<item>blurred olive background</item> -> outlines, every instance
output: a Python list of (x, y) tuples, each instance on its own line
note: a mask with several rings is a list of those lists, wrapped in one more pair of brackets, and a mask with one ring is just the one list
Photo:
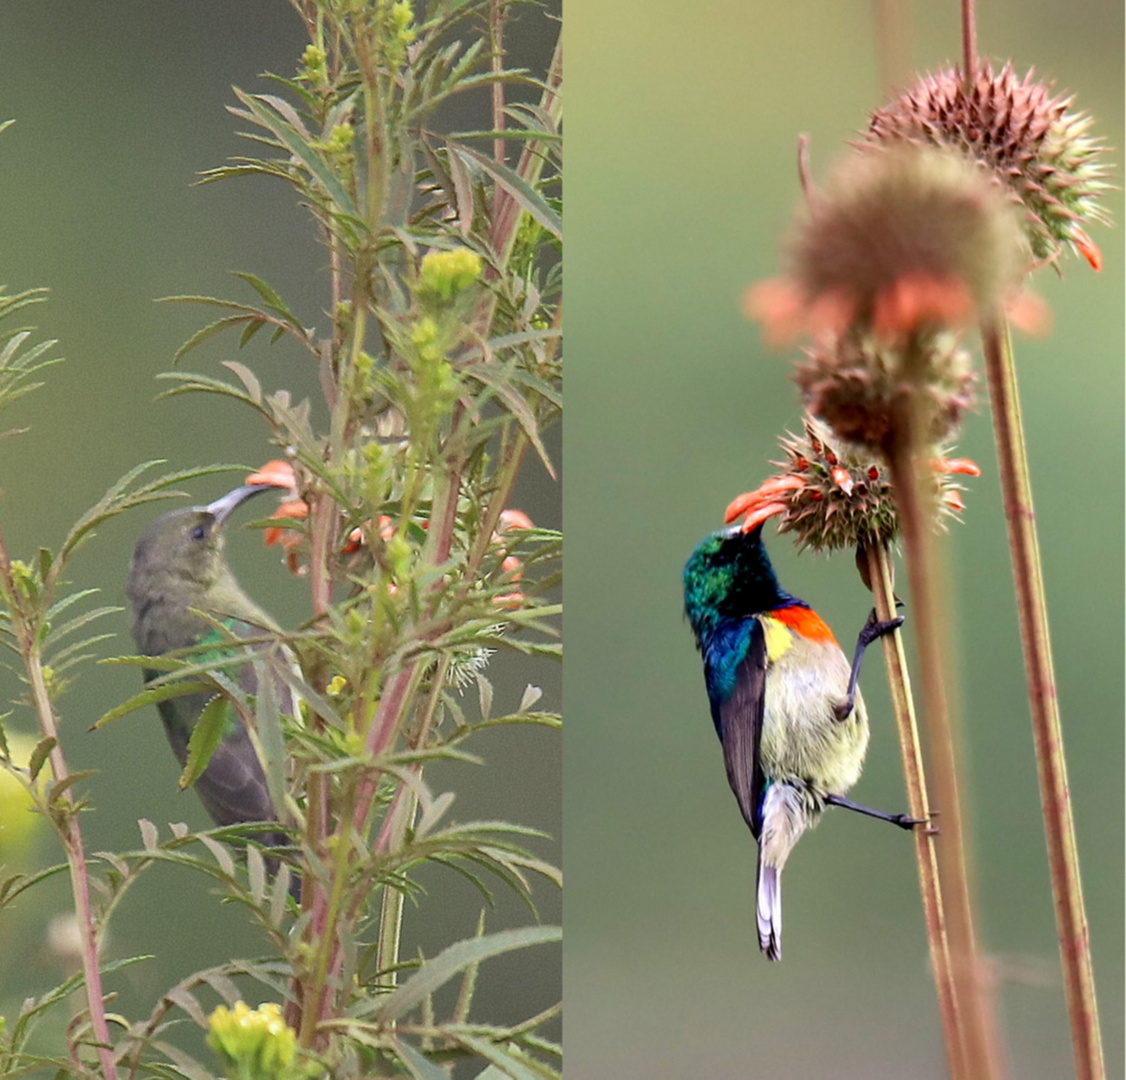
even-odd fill
[[(123, 472), (144, 459), (166, 458), (170, 469), (224, 461), (256, 466), (277, 453), (251, 414), (217, 398), (189, 396), (154, 403), (156, 373), (170, 368), (177, 345), (214, 316), (202, 308), (154, 304), (155, 297), (185, 293), (254, 299), (229, 271), (248, 270), (270, 281), (309, 325), (324, 327), (328, 291), (325, 251), (287, 186), (254, 179), (192, 188), (198, 172), (255, 149), (235, 134), (248, 126), (227, 113), (232, 84), (250, 92), (281, 92), (260, 73), (294, 74), (306, 39), (297, 15), (285, 0), (157, 2), (153, 0), (45, 0), (0, 5), (0, 117), (18, 121), (0, 140), (0, 279), (11, 291), (49, 285), (50, 301), (23, 316), (69, 360), (47, 373), (47, 385), (4, 416), (4, 428), (30, 426), (30, 433), (2, 443), (0, 522), (14, 557), (31, 558), (40, 544), (56, 547), (70, 525)], [(72, 769), (97, 769), (83, 825), (91, 850), (140, 847), (136, 819), (209, 825), (195, 794), (176, 791), (177, 769), (154, 710), (138, 713), (91, 735), (85, 730), (105, 711), (140, 689), (135, 669), (89, 666), (61, 704), (64, 743)], [(198, 875), (158, 866), (131, 893), (111, 926), (110, 957), (155, 953), (157, 958), (109, 978), (115, 1009), (134, 1019), (147, 1014), (167, 986), (199, 967), (266, 951), (239, 911), (221, 907)], [(456, 790), (455, 819), (508, 819), (543, 829), (556, 839), (535, 844), (548, 859), (560, 861), (560, 739), (556, 733), (530, 729), (489, 733), (474, 748), (489, 764), (448, 768), (429, 777), (436, 790)], [(55, 985), (71, 961), (44, 947), (49, 917), (70, 903), (64, 878), (25, 896), (0, 918), (0, 1012), (13, 1016), (23, 998)], [(558, 998), (559, 956), (543, 948), (501, 958), (482, 970), (480, 1016), (509, 1023)], [(406, 913), (406, 955), (422, 947), (429, 954), (474, 931), (484, 900), (468, 881), (449, 871), (421, 875), (430, 895)], [(288, 626), (308, 615), (308, 591), (253, 534), (235, 528), (231, 559), (247, 591)], [(158, 507), (140, 511), (103, 528), (72, 565), (75, 587), (99, 587), (101, 603), (124, 604), (124, 580), (134, 538)], [(263, 341), (240, 353), (270, 389), (288, 387), (297, 399), (320, 396), (309, 360), (283, 342), (271, 349)], [(545, 687), (545, 708), (559, 707), (559, 667), (501, 655), (493, 665), (498, 701), (515, 705), (528, 681)], [(508, 34), (514, 62), (543, 70), (557, 29), (539, 10), (524, 9)], [(560, 488), (532, 461), (516, 501), (538, 524), (560, 525)], [(183, 368), (223, 376), (220, 361), (236, 357), (237, 337), (218, 339), (184, 361)], [(500, 885), (488, 928), (526, 924), (533, 916)], [(104, 656), (133, 651), (127, 614), (106, 621), (117, 637), (99, 647)], [(242, 481), (236, 473), (191, 484), (193, 500), (205, 502)], [(559, 895), (545, 886), (536, 897), (545, 923), (561, 919)], [(62, 851), (47, 837), (32, 854), (42, 864), (59, 861)], [(482, 96), (446, 118), (463, 126), (486, 101)], [(62, 1012), (43, 1031), (43, 1042), (61, 1046)], [(0, 836), (0, 861), (29, 863)], [(0, 682), (3, 701), (20, 693), (6, 672)], [(30, 714), (20, 707), (8, 722), (29, 731)]]
[[(814, 178), (821, 177), (880, 100), (871, 3), (626, 0), (614, 4), (567, 0), (569, 231), (567, 486), (569, 636), (564, 798), (569, 878), (565, 984), (571, 1076), (658, 1080), (696, 1076), (859, 1080), (945, 1076), (911, 845), (901, 833), (859, 816), (832, 812), (799, 846), (786, 870), (785, 961), (772, 966), (758, 954), (753, 912), (755, 849), (728, 789), (690, 630), (681, 614), (680, 569), (694, 544), (721, 523), (727, 501), (769, 475), (780, 435), (801, 422), (787, 354), (767, 352), (738, 307), (742, 288), (779, 270), (779, 246), (799, 197), (795, 139), (809, 133)], [(1109, 1075), (1123, 1077), (1123, 258), (1121, 193), (1108, 193), (1116, 227), (1091, 229), (1107, 263), (1101, 275), (1073, 256), (1035, 281), (1056, 316), (1050, 337), (1016, 344)], [(985, 391), (958, 449), (984, 469), (968, 486), (965, 525), (953, 527), (949, 546), (958, 666), (951, 676), (964, 704), (965, 798), (971, 821), (983, 941), (995, 962), (1012, 1077), (1051, 1080), (1073, 1075), (1015, 610)], [(1123, 10), (1118, 1), (986, 0), (979, 4), (980, 52), (1054, 78), (1098, 118), (1097, 132), (1122, 148)], [(801, 557), (769, 526), (767, 537), (784, 585), (814, 603), (844, 641), (852, 642), (871, 604), (849, 557)], [(878, 652), (863, 675), (874, 734), (857, 800), (893, 811), (906, 806), (896, 741)], [(915, 71), (960, 57), (958, 5), (909, 2)]]

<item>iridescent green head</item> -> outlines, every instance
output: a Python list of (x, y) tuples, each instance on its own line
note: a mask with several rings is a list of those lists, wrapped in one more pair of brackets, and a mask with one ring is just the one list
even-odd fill
[(695, 549), (685, 565), (683, 579), (686, 614), (698, 639), (721, 619), (745, 618), (793, 601), (793, 597), (781, 589), (762, 540), (760, 526), (747, 533), (738, 525), (710, 534)]

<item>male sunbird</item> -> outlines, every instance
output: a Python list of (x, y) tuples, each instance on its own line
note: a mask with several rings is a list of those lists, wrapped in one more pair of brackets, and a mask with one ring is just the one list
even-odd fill
[[(271, 489), (269, 485), (245, 485), (207, 505), (174, 510), (149, 523), (136, 543), (126, 590), (133, 612), (133, 633), (140, 654), (152, 656), (213, 642), (218, 656), (229, 658), (231, 648), (222, 632), (196, 612), (205, 612), (237, 637), (257, 636), (276, 625), (240, 588), (223, 554), (223, 526), (232, 512), (253, 495)], [(220, 826), (278, 819), (263, 770), (243, 722), (232, 705), (227, 701), (222, 738), (194, 786), (212, 819)], [(214, 696), (204, 690), (160, 701), (157, 706), (167, 734), (181, 768), (187, 764), (190, 738), (204, 708)], [(249, 661), (237, 667), (221, 669), (249, 696), (258, 690), (254, 665)], [(278, 831), (265, 831), (257, 839), (274, 846), (289, 844), (289, 837)], [(146, 682), (163, 673), (145, 669)], [(278, 690), (284, 702), (284, 688)]]
[(721, 741), (728, 779), (745, 820), (759, 845), (756, 914), (760, 948), (770, 961), (781, 958), (781, 874), (788, 855), (803, 832), (816, 824), (826, 805), (842, 806), (909, 828), (922, 823), (903, 814), (889, 814), (861, 806), (844, 797), (860, 776), (869, 737), (867, 715), (856, 682), (866, 646), (902, 623), (902, 616), (880, 623), (873, 612), (860, 634), (851, 666), (829, 628), (810, 606), (781, 588), (763, 544), (760, 525), (746, 533), (739, 525), (709, 535), (692, 553), (683, 571), (685, 609), (703, 659), (712, 718)]

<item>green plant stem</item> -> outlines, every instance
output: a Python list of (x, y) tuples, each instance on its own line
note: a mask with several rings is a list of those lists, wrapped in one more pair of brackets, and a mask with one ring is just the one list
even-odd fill
[[(916, 438), (910, 435), (892, 444), (888, 458), (906, 556), (912, 603), (912, 616), (921, 678), (935, 805), (940, 812), (941, 832), (935, 842), (941, 893), (947, 917), (947, 929), (956, 1014), (964, 1035), (963, 1074), (954, 1080), (995, 1080), (1002, 1075), (994, 1004), (977, 946), (959, 792), (958, 769), (951, 712), (947, 691), (950, 669), (945, 638), (946, 621), (942, 608), (943, 580), (934, 545), (932, 508), (920, 488), (917, 469), (923, 456), (915, 451)], [(916, 433), (922, 426), (913, 418), (908, 429)]]
[(1002, 321), (983, 326), (982, 334), (1005, 514), (1007, 523), (1027, 681), (1057, 927), (1078, 1080), (1103, 1080), (1105, 1074), (1089, 939), (1070, 798), (1036, 526), (1013, 354), (1007, 324)]
[[(66, 852), (77, 921), (82, 944), (81, 950), (85, 995), (102, 1070), (102, 1080), (116, 1080), (117, 1074), (105, 1010), (100, 965), (100, 950), (90, 893), (89, 876), (82, 836), (72, 790), (67, 788), (58, 799), (63, 805), (60, 813), (51, 816)], [(13, 577), (11, 563), (4, 538), (0, 532), (0, 582), (18, 640), (31, 691), (32, 702), (42, 737), (54, 740), (50, 761), (55, 785), (64, 783), (70, 775), (58, 735), (58, 726), (46, 684), (38, 642), (38, 619), (28, 617)]]
[[(916, 827), (913, 833), (930, 957), (947, 1051), (949, 1070), (952, 1077), (967, 1077), (965, 1024), (959, 1014), (947, 929), (947, 916), (943, 903), (933, 828)], [(926, 788), (922, 752), (902, 634), (897, 631), (882, 638), (891, 699), (898, 732), (908, 798), (909, 813), (914, 818), (930, 823), (932, 817)], [(886, 621), (895, 617), (895, 600), (891, 554), (885, 542), (866, 547), (870, 580), (878, 618)]]

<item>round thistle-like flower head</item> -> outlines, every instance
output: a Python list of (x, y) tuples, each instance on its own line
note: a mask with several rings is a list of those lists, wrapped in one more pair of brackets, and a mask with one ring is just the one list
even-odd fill
[(866, 144), (886, 146), (907, 143), (951, 148), (976, 163), (1024, 208), (1024, 228), (1031, 250), (1037, 259), (1054, 258), (1065, 243), (1080, 252), (1097, 271), (1101, 266), (1101, 253), (1080, 225), (1085, 221), (1107, 222), (1108, 218), (1098, 199), (1108, 185), (1103, 182), (1105, 167), (1097, 160), (1104, 150), (1102, 141), (1090, 136), (1091, 116), (1069, 110), (1071, 97), (1053, 95), (1051, 85), (1036, 81), (1032, 70), (1019, 80), (1008, 63), (996, 74), (986, 60), (969, 90), (958, 70), (950, 68), (922, 77), (909, 91), (872, 115)]
[[(742, 529), (749, 532), (772, 516), (780, 515), (779, 532), (795, 532), (799, 549), (809, 548), (816, 552), (859, 547), (873, 543), (894, 541), (899, 532), (899, 523), (888, 471), (882, 459), (864, 448), (836, 439), (825, 425), (807, 415), (802, 436), (789, 433), (780, 441), (787, 460), (772, 463), (784, 471), (764, 482), (757, 490), (738, 496), (727, 508), (725, 519), (728, 524), (744, 517)], [(980, 475), (980, 469), (967, 459), (949, 459), (941, 453), (930, 461), (940, 525), (945, 517), (956, 517), (964, 507), (960, 494), (964, 489), (951, 478), (955, 475)]]
[(900, 344), (885, 344), (870, 334), (819, 341), (806, 351), (806, 361), (796, 365), (793, 377), (801, 390), (808, 411), (824, 420), (839, 438), (875, 450), (886, 451), (903, 432), (916, 393), (921, 394), (928, 426), (921, 436), (932, 446), (947, 441), (956, 434), (966, 409), (972, 406), (975, 377), (970, 355), (958, 346), (957, 336), (949, 332), (921, 335), (910, 345), (910, 356)]

